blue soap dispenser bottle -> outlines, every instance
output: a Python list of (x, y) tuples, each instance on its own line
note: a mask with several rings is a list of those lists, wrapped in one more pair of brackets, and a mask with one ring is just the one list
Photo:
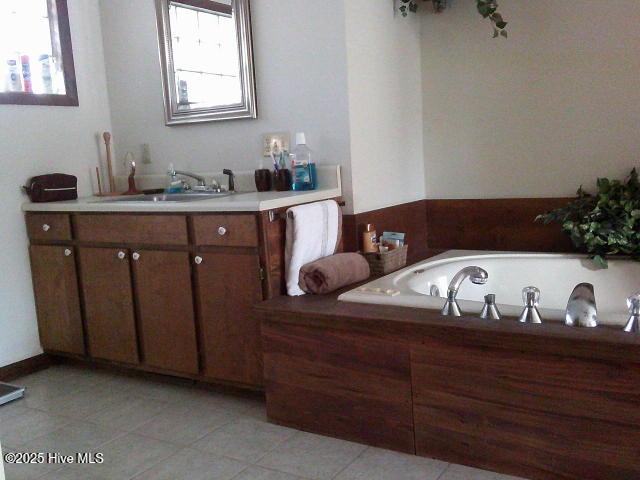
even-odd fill
[(313, 159), (312, 151), (306, 144), (306, 138), (305, 133), (300, 132), (295, 134), (296, 146), (291, 154), (292, 182), (292, 190), (296, 191), (315, 190), (317, 186), (317, 181), (316, 166)]

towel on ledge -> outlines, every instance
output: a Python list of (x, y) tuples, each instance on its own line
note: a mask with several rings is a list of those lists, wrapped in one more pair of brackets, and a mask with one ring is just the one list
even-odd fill
[(306, 264), (335, 253), (340, 241), (342, 221), (342, 213), (337, 203), (333, 200), (319, 202), (296, 206), (287, 210), (286, 227), (285, 265), (287, 293), (292, 297), (305, 294), (299, 287), (299, 276), (300, 268)]
[(351, 284), (365, 280), (370, 277), (370, 268), (368, 262), (363, 256), (357, 253), (340, 253), (320, 259), (305, 265), (300, 269), (299, 281), (299, 285), (302, 290), (308, 293), (317, 294), (326, 294), (334, 291)]

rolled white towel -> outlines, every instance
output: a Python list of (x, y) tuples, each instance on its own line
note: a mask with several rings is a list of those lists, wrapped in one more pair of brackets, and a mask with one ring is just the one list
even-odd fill
[(289, 296), (298, 296), (306, 293), (298, 286), (300, 268), (306, 264), (335, 253), (339, 245), (341, 233), (341, 226), (342, 218), (340, 208), (334, 200), (329, 200), (293, 207), (287, 210), (285, 261), (286, 279), (287, 292)]

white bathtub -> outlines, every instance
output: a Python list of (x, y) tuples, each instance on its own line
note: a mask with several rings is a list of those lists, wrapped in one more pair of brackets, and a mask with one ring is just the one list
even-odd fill
[[(495, 293), (498, 307), (503, 315), (518, 316), (522, 310), (522, 289), (527, 286), (537, 286), (541, 291), (539, 308), (543, 321), (563, 321), (568, 300), (573, 288), (579, 283), (586, 282), (594, 284), (599, 324), (624, 326), (628, 318), (626, 298), (640, 289), (640, 263), (627, 260), (611, 260), (608, 269), (597, 269), (591, 260), (582, 255), (493, 252), (452, 250), (371, 282), (341, 295), (339, 301), (405, 306), (439, 310), (443, 306), (449, 282), (458, 271), (467, 266), (475, 265), (485, 269), (490, 276), (486, 285), (474, 285), (468, 279), (464, 281), (457, 296), (463, 314), (477, 315), (482, 308), (485, 294)], [(429, 295), (433, 286), (437, 287), (440, 296)]]

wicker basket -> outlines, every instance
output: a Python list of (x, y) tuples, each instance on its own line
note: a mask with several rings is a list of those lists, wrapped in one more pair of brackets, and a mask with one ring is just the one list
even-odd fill
[(408, 245), (405, 245), (401, 247), (382, 253), (362, 253), (369, 264), (372, 275), (385, 275), (400, 269), (406, 266)]

